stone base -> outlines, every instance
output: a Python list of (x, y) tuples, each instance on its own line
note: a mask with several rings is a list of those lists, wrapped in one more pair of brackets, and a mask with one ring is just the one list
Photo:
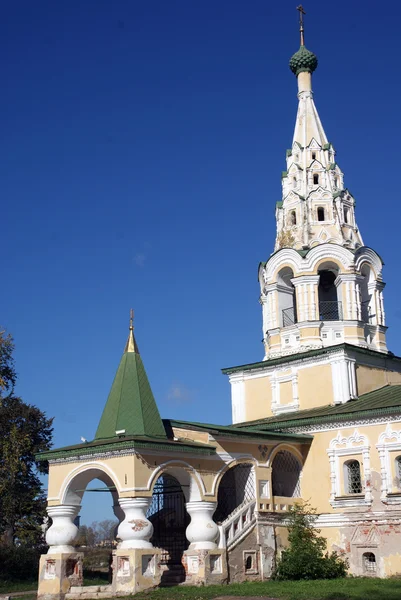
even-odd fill
[(131, 595), (148, 589), (157, 587), (160, 584), (162, 571), (161, 572), (160, 561), (161, 550), (156, 548), (151, 548), (147, 549), (118, 549), (113, 552), (113, 561), (112, 565), (113, 571), (113, 584), (112, 582), (113, 595)]
[(186, 574), (185, 584), (199, 586), (203, 585), (220, 584), (227, 583), (228, 579), (227, 560), (227, 554), (226, 549), (216, 549), (210, 550), (197, 550), (189, 549), (184, 552), (182, 561)]
[(83, 573), (82, 569), (83, 559), (83, 553), (77, 552), (72, 553), (59, 553), (42, 555), (40, 559), (39, 572), (38, 599), (43, 600), (64, 600), (65, 596), (69, 591), (72, 586), (81, 586), (83, 583)]

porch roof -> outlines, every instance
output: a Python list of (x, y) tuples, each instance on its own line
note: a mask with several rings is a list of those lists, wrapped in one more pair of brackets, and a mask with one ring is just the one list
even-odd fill
[(112, 451), (122, 451), (142, 449), (165, 451), (183, 453), (192, 453), (206, 455), (211, 455), (215, 454), (216, 450), (214, 446), (189, 440), (184, 442), (165, 438), (159, 438), (147, 436), (138, 436), (122, 435), (109, 438), (97, 439), (79, 444), (50, 450), (37, 455), (35, 460), (43, 461), (55, 460), (61, 458), (70, 458), (86, 456), (90, 456), (95, 454), (108, 453)]
[[(286, 433), (271, 431), (266, 432), (258, 427), (248, 427), (244, 428), (230, 425), (226, 426), (204, 423), (175, 420), (167, 420), (163, 420), (166, 427), (169, 426), (194, 431), (206, 432), (216, 438), (223, 437), (230, 438), (254, 439), (279, 441), (282, 439), (287, 441), (290, 440), (301, 442), (311, 442), (313, 436), (309, 434)], [(252, 425), (252, 421), (248, 424)]]

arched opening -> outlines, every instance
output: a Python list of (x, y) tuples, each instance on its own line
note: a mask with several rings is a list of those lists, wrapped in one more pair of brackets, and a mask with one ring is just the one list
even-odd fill
[(316, 152), (312, 152), (312, 160), (315, 160), (316, 158)]
[(366, 574), (375, 574), (377, 570), (377, 566), (375, 554), (371, 552), (365, 552), (362, 557), (363, 561), (363, 569)]
[(290, 452), (286, 450), (280, 450), (273, 459), (272, 468), (272, 490), (273, 496), (291, 497), (300, 497), (300, 481), (301, 465), (295, 456)]
[(374, 296), (370, 284), (373, 284), (375, 280), (375, 276), (373, 271), (368, 264), (365, 263), (361, 269), (361, 274), (362, 278), (360, 281), (359, 285), (361, 300), (361, 317), (363, 322), (370, 324), (374, 324), (376, 315), (375, 313)]
[(222, 477), (218, 490), (218, 502), (214, 517), (215, 523), (222, 523), (235, 511), (240, 507), (246, 505), (255, 499), (255, 479), (254, 468), (252, 464), (245, 463), (241, 463), (229, 469)]
[(344, 221), (347, 225), (349, 222), (349, 211), (348, 207), (344, 207)]
[(295, 288), (291, 280), (294, 276), (292, 269), (288, 267), (285, 267), (279, 272), (277, 281), (278, 301), (279, 312), (281, 324), (282, 327), (286, 327), (297, 323), (296, 298)]
[(317, 209), (317, 213), (318, 221), (321, 222), (325, 221), (325, 211), (324, 207), (318, 207)]
[(189, 498), (190, 488), (189, 482), (182, 484), (171, 473), (163, 473), (157, 480), (154, 486), (151, 503), (146, 516), (153, 525), (154, 529), (151, 541), (155, 547), (162, 548), (161, 564), (164, 569), (161, 583), (166, 583), (171, 573), (177, 582), (185, 580), (185, 573), (182, 563), (183, 552), (188, 548), (189, 543), (186, 537), (186, 530), (190, 522), (190, 518), (186, 510), (186, 498)]
[(118, 493), (115, 483), (109, 474), (94, 466), (78, 474), (68, 482), (63, 495), (63, 504), (80, 506), (80, 512), (74, 523), (78, 526), (78, 535), (75, 542), (77, 551), (84, 552), (83, 574), (85, 584), (90, 584), (95, 581), (101, 580), (106, 584), (112, 582), (112, 572), (111, 567), (113, 550), (118, 546), (116, 538), (118, 525), (124, 518), (124, 513), (118, 503)]
[(297, 178), (294, 176), (292, 180), (293, 184), (293, 185), (294, 190), (297, 186)]
[(362, 482), (361, 475), (360, 464), (358, 460), (352, 459), (344, 463), (344, 476), (345, 492), (348, 494), (362, 494)]
[(325, 267), (318, 271), (319, 277), (318, 293), (319, 303), (319, 317), (321, 321), (333, 321), (342, 320), (342, 303), (338, 299), (335, 281), (338, 275), (338, 266), (329, 264), (331, 265), (324, 265)]
[(314, 185), (318, 185), (319, 183), (319, 176), (318, 174), (314, 174), (313, 177), (313, 181)]

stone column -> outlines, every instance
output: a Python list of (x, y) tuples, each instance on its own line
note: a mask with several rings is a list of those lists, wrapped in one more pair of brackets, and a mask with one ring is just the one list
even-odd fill
[(186, 536), (190, 544), (190, 549), (201, 550), (212, 550), (217, 547), (216, 540), (219, 533), (218, 527), (212, 518), (217, 506), (216, 502), (193, 501), (186, 504), (186, 508), (191, 518), (191, 521), (186, 531)]
[(74, 544), (79, 532), (77, 527), (74, 523), (74, 519), (78, 514), (81, 507), (70, 505), (61, 505), (57, 506), (51, 506), (47, 508), (47, 512), (53, 521), (51, 526), (46, 533), (46, 541), (49, 546), (48, 554), (54, 554), (75, 552)]
[(153, 533), (153, 524), (145, 517), (151, 501), (149, 497), (119, 498), (119, 504), (125, 516), (118, 528), (117, 537), (119, 541), (118, 548), (113, 553), (113, 581), (112, 585), (113, 595), (132, 595), (137, 592), (156, 587), (160, 584), (162, 571), (160, 565), (160, 550), (153, 547), (150, 539)]
[(65, 596), (70, 590), (72, 586), (83, 586), (83, 553), (75, 552), (74, 543), (78, 534), (78, 528), (73, 522), (80, 509), (80, 505), (60, 505), (58, 506), (48, 506), (47, 511), (53, 522), (51, 526), (46, 533), (46, 541), (49, 545), (48, 553), (41, 556), (40, 560), (39, 569), (38, 598), (42, 600), (64, 600)]
[(139, 549), (154, 548), (150, 541), (153, 531), (153, 525), (146, 517), (146, 513), (152, 498), (140, 497), (142, 498), (119, 498), (119, 504), (125, 515), (124, 520), (119, 524), (117, 537), (120, 541), (118, 549)]

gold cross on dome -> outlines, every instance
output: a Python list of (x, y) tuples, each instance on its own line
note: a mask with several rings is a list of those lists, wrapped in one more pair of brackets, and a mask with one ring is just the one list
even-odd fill
[(304, 26), (303, 17), (306, 13), (302, 5), (299, 5), (297, 8), (298, 12), (299, 10), (300, 20), (300, 28), (301, 46), (305, 45), (304, 44)]

